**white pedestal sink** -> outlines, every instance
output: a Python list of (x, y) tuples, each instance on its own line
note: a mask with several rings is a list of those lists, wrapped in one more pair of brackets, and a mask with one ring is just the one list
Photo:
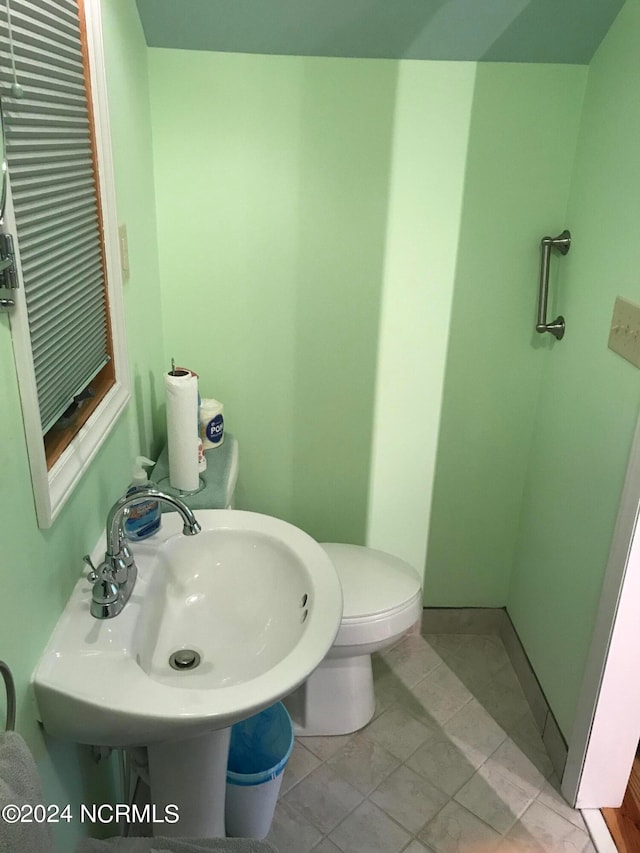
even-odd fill
[[(174, 513), (164, 515), (161, 531), (149, 540), (132, 545), (139, 576), (130, 600), (117, 617), (100, 621), (90, 615), (91, 586), (84, 578), (77, 583), (32, 678), (41, 720), (51, 735), (80, 743), (118, 747), (149, 746), (152, 792), (159, 806), (171, 802), (179, 806), (182, 819), (172, 827), (180, 836), (224, 835), (224, 793), (229, 727), (284, 697), (305, 680), (325, 656), (337, 634), (342, 612), (342, 590), (333, 566), (323, 549), (310, 536), (284, 521), (254, 513), (231, 510), (200, 510), (196, 514), (203, 531), (195, 537), (182, 537), (182, 520)], [(184, 651), (185, 669), (176, 670), (169, 664), (172, 654)], [(100, 561), (105, 542), (98, 542), (93, 556)], [(200, 659), (195, 666), (189, 664), (193, 651)], [(161, 833), (171, 832), (171, 825), (164, 824)]]

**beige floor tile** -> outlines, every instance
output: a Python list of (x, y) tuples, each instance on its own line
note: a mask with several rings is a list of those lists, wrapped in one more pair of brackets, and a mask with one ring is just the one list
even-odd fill
[(510, 667), (506, 653), (500, 639), (496, 637), (481, 638), (475, 635), (468, 635), (464, 643), (456, 652), (442, 656), (449, 668), (474, 695), (479, 698), (481, 694), (487, 695), (487, 684), (500, 673), (506, 667)]
[(524, 716), (510, 732), (510, 736), (520, 749), (547, 779), (554, 774), (554, 769), (539, 731), (532, 714), (528, 712)]
[(338, 825), (363, 799), (362, 794), (325, 764), (313, 771), (285, 796), (284, 801), (287, 805), (291, 806), (310, 823), (326, 834)]
[(488, 760), (486, 764), (488, 768), (502, 774), (510, 782), (530, 795), (532, 799), (538, 796), (546, 784), (546, 779), (538, 769), (512, 740), (508, 738), (498, 748)]
[(426, 719), (439, 725), (443, 725), (473, 697), (471, 693), (455, 674), (443, 663), (416, 686), (413, 691), (422, 713)]
[(308, 750), (315, 755), (322, 761), (326, 760), (343, 748), (350, 739), (352, 735), (338, 735), (336, 736), (322, 736), (300, 737), (296, 739)]
[(375, 717), (391, 706), (397, 705), (404, 708), (415, 716), (424, 715), (424, 710), (412, 691), (390, 668), (386, 662), (378, 655), (372, 655), (375, 688), (376, 708)]
[(432, 848), (428, 848), (415, 838), (401, 853), (433, 853)]
[(399, 759), (404, 761), (423, 743), (433, 734), (434, 728), (425, 721), (421, 722), (411, 715), (405, 708), (398, 706), (394, 706), (382, 712), (367, 728), (367, 735), (378, 743)]
[(308, 750), (297, 739), (294, 748), (284, 771), (280, 793), (281, 797), (296, 784), (313, 770), (321, 764), (320, 759)]
[(428, 633), (423, 635), (429, 644), (443, 661), (459, 653), (466, 643), (466, 635), (456, 633), (448, 634), (443, 633), (441, 634)]
[(441, 663), (441, 658), (431, 646), (426, 639), (419, 634), (411, 634), (390, 649), (381, 653), (381, 657), (398, 677), (406, 686), (413, 687)]
[(530, 710), (529, 705), (511, 665), (507, 665), (473, 688), (472, 692), (488, 713), (509, 733), (516, 726)]
[(379, 808), (369, 801), (365, 801), (330, 834), (330, 840), (338, 846), (343, 853), (373, 853), (378, 850), (382, 853), (400, 853), (411, 839), (410, 835), (393, 821)]
[(482, 672), (488, 675), (495, 674), (506, 665), (510, 665), (510, 661), (503, 643), (498, 635), (467, 635), (466, 641), (457, 656), (469, 665), (473, 665), (478, 672)]
[(484, 764), (455, 796), (456, 800), (498, 832), (504, 834), (509, 830), (532, 802), (531, 794), (516, 786), (493, 767)]
[(417, 833), (447, 802), (448, 796), (438, 789), (427, 780), (404, 765), (395, 770), (368, 798), (377, 805), (412, 834)]
[(557, 788), (557, 778), (554, 777), (547, 782), (541, 792), (538, 796), (537, 800), (554, 811), (567, 820), (579, 828), (586, 832), (586, 827), (581, 812), (569, 806), (569, 805)]
[(484, 709), (476, 699), (472, 699), (469, 703), (463, 706), (443, 727), (445, 733), (458, 748), (476, 767), (485, 762), (507, 737), (504, 731)]
[(331, 768), (363, 794), (367, 795), (379, 785), (401, 762), (365, 732), (352, 737), (345, 747), (327, 762), (327, 766)]
[(429, 822), (419, 835), (419, 840), (431, 847), (437, 853), (466, 853), (474, 847), (482, 847), (484, 853), (490, 853), (499, 843), (501, 836), (466, 809), (454, 801), (450, 801), (438, 814), (433, 820)]
[(470, 761), (447, 736), (443, 731), (424, 743), (407, 761), (406, 765), (435, 785), (439, 789), (450, 796), (454, 795), (475, 773), (479, 765)]
[(338, 847), (327, 837), (326, 837), (317, 845), (313, 849), (312, 853), (342, 853)]
[(540, 802), (535, 801), (524, 813), (510, 831), (509, 835), (526, 839), (532, 839), (544, 849), (553, 851), (553, 853), (582, 853), (589, 840), (587, 833), (577, 827)]
[(308, 853), (322, 838), (320, 831), (303, 818), (298, 812), (284, 801), (280, 801), (275, 811), (273, 823), (267, 839), (281, 853)]
[(507, 834), (497, 846), (495, 853), (554, 853), (554, 851), (544, 850), (541, 846), (537, 844), (533, 838), (525, 839), (521, 837)]

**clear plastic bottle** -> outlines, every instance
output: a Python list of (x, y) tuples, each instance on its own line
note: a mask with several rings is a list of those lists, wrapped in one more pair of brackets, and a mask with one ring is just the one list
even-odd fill
[[(154, 534), (160, 529), (161, 521), (161, 509), (158, 500), (144, 499), (129, 506), (129, 513), (124, 522), (124, 530), (128, 539), (133, 541), (146, 539)], [(131, 495), (138, 491), (142, 491), (154, 486), (148, 478), (145, 467), (155, 465), (153, 461), (143, 456), (137, 456), (135, 462), (131, 484), (127, 491), (127, 495)]]

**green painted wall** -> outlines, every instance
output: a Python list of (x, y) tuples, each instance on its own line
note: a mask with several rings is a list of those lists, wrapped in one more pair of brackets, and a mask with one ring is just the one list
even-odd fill
[(228, 427), (239, 439), (242, 459), (238, 505), (285, 517), (321, 540), (364, 542), (398, 552), (422, 571), (460, 213), (475, 64), (404, 62), (238, 55), (151, 49), (150, 60), (155, 169), (166, 353), (200, 372), (202, 393), (224, 400)]
[[(0, 657), (10, 663), (16, 679), (18, 696), (18, 727), (30, 744), (43, 776), (47, 801), (58, 804), (77, 803), (91, 797), (102, 803), (109, 781), (109, 771), (91, 765), (87, 750), (45, 739), (35, 720), (35, 709), (28, 686), (30, 676), (82, 568), (81, 556), (93, 547), (103, 527), (108, 508), (128, 484), (131, 455), (137, 451), (139, 441), (144, 451), (152, 451), (151, 428), (157, 407), (152, 376), (158, 376), (162, 365), (162, 350), (153, 189), (151, 172), (149, 107), (146, 92), (146, 52), (134, 2), (111, 0), (104, 4), (104, 20), (119, 219), (128, 225), (132, 279), (126, 286), (126, 306), (131, 364), (136, 386), (135, 402), (121, 419), (50, 530), (37, 529), (13, 357), (8, 316), (0, 314), (0, 432), (5, 437), (0, 447), (0, 489), (2, 553), (0, 564)], [(75, 837), (85, 831), (78, 825), (59, 824), (57, 840), (59, 851), (73, 849)], [(141, 335), (143, 328), (154, 328), (154, 335)]]
[(640, 400), (637, 369), (606, 348), (615, 296), (621, 295), (640, 303), (638, 226), (640, 222), (640, 161), (637, 142), (640, 137), (640, 101), (637, 95), (640, 78), (640, 2), (628, 1), (590, 66), (582, 124), (566, 222), (574, 237), (570, 254), (563, 260), (559, 304), (568, 321), (566, 337), (546, 358), (532, 446), (529, 475), (522, 506), (522, 522), (508, 604), (509, 610), (565, 736), (570, 735)]
[(519, 518), (542, 370), (550, 343), (534, 333), (540, 237), (563, 228), (586, 73), (586, 68), (569, 66), (480, 64), (477, 71), (470, 133), (462, 217), (425, 578), (425, 604), (433, 606), (504, 606), (515, 552)]
[(381, 313), (378, 343), (373, 441), (368, 512), (367, 545), (399, 555), (421, 572), (424, 568), (430, 508), (459, 233), (476, 63), (419, 62), (400, 62), (396, 98)]
[(237, 497), (239, 506), (287, 518), (321, 539), (364, 542), (371, 449), (377, 340), (383, 267), (397, 62), (217, 54), (154, 49), (150, 51), (151, 95), (166, 356), (199, 371), (202, 396), (214, 396), (224, 401), (227, 428), (240, 439), (241, 479)]

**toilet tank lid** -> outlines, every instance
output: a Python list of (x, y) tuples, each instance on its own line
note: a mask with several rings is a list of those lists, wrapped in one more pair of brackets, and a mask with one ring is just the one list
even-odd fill
[(334, 564), (343, 589), (343, 619), (364, 617), (384, 613), (402, 606), (420, 593), (420, 579), (414, 568), (404, 561), (388, 553), (356, 545), (333, 543), (320, 543)]

